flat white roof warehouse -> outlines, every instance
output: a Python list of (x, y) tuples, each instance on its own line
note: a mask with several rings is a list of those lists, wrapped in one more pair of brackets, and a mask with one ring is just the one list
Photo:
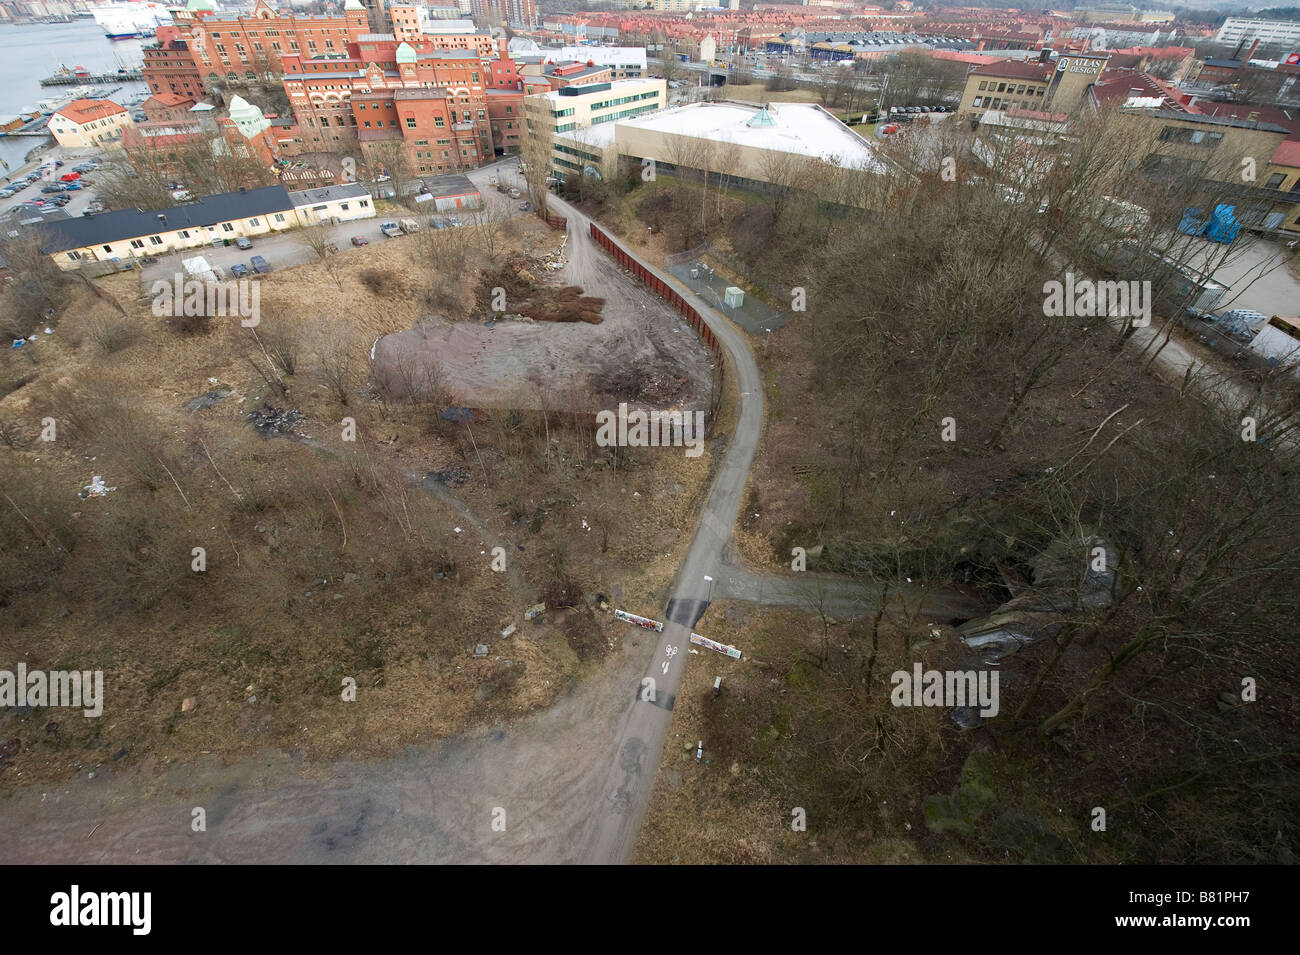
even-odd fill
[[(835, 166), (884, 173), (886, 167), (875, 154), (872, 145), (819, 106), (812, 104), (776, 103), (760, 108), (728, 103), (699, 103), (664, 110), (644, 116), (621, 121), (616, 124), (616, 139), (620, 153), (631, 153), (625, 146), (642, 140), (634, 134), (641, 131), (728, 143), (759, 150), (784, 152), (822, 160)], [(665, 154), (653, 158), (670, 160)]]

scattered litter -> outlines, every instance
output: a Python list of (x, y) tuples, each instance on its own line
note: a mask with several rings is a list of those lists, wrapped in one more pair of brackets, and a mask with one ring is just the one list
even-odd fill
[(102, 476), (98, 475), (94, 475), (90, 484), (84, 486), (82, 490), (78, 492), (78, 496), (82, 499), (87, 499), (93, 497), (104, 497), (108, 492), (117, 490), (117, 486), (105, 487)]
[(377, 337), (372, 344), (370, 351), (370, 357), (371, 361), (375, 361), (375, 357), (377, 344), (380, 339)]
[(16, 349), (23, 347), (26, 343), (25, 339), (20, 338), (13, 340), (12, 348)]
[(188, 712), (194, 709), (196, 705), (196, 699), (192, 697), (188, 697), (183, 699), (181, 706), (181, 712)]
[(269, 405), (265, 405), (261, 408), (248, 412), (248, 416), (254, 427), (264, 434), (274, 432), (285, 434), (292, 433), (294, 427), (304, 417), (298, 409), (289, 410), (279, 409)]
[(489, 649), (487, 645), (483, 644), (477, 644), (474, 649), (473, 656), (477, 658), (485, 658), (489, 653)]
[(48, 335), (52, 334), (52, 328), (47, 326), (44, 330), (44, 334)]
[(532, 606), (525, 612), (524, 616), (526, 620), (533, 620), (541, 616), (545, 610), (545, 603), (541, 602)]
[(691, 648), (689, 651), (689, 653), (698, 655), (699, 651), (697, 649)]
[(188, 401), (185, 406), (187, 410), (193, 412), (211, 407), (233, 393), (233, 389), (226, 387), (219, 387), (210, 390)]
[(501, 637), (504, 639), (508, 638), (516, 632), (517, 625), (513, 623), (508, 626), (508, 627), (501, 631)]
[(458, 526), (454, 528), (454, 533), (458, 533), (456, 534), (462, 533), (462, 529)]

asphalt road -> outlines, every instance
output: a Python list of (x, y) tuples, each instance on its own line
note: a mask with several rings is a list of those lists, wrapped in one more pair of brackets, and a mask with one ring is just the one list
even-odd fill
[[(761, 435), (763, 418), (763, 393), (758, 369), (742, 332), (668, 274), (643, 263), (699, 310), (730, 355), (741, 395), (741, 406), (735, 430), (678, 573), (669, 606), (683, 608), (673, 620), (667, 620), (645, 678), (654, 680), (654, 701), (637, 697), (620, 720), (618, 757), (609, 770), (597, 805), (591, 808), (579, 860), (588, 863), (623, 863), (629, 859), (654, 785), (656, 769), (672, 722), (672, 712), (659, 703), (676, 695), (688, 653), (691, 627), (711, 597), (707, 577), (719, 575)], [(590, 248), (590, 254), (604, 254), (590, 247), (589, 219), (560, 199), (551, 196), (550, 209), (568, 218), (572, 257), (580, 256), (579, 247)]]

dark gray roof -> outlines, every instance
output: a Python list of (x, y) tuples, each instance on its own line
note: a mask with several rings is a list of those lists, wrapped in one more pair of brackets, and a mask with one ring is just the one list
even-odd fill
[(295, 206), (304, 206), (338, 200), (358, 198), (371, 198), (367, 187), (360, 183), (341, 183), (333, 185), (292, 192), (289, 195)]
[(420, 180), (434, 196), (453, 196), (477, 193), (478, 189), (467, 176), (456, 174), (427, 177), (421, 177)]
[[(293, 205), (285, 188), (281, 185), (209, 196), (195, 202), (152, 211), (124, 210), (48, 223), (45, 227), (46, 237), (42, 244), (43, 251), (51, 253), (108, 243), (181, 229), (197, 228), (269, 213), (292, 211)], [(159, 214), (167, 216), (165, 226), (158, 218)]]
[(1143, 108), (1130, 111), (1169, 120), (1215, 126), (1223, 126), (1289, 134), (1291, 130), (1274, 123), (1248, 120), (1230, 116), (1221, 116), (1176, 112), (1151, 108)]

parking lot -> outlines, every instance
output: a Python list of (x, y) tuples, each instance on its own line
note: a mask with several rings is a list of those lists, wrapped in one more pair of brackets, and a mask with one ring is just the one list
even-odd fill
[[(295, 230), (278, 234), (251, 237), (253, 248), (243, 251), (233, 244), (216, 247), (202, 246), (163, 256), (141, 268), (142, 287), (147, 289), (157, 280), (171, 281), (176, 274), (183, 272), (182, 259), (200, 255), (230, 278), (230, 268), (237, 263), (248, 265), (253, 254), (265, 258), (273, 270), (311, 263), (316, 257), (299, 232)], [(384, 238), (380, 230), (382, 223), (407, 218), (414, 218), (424, 231), (432, 228), (429, 218), (436, 216), (446, 221), (457, 218), (463, 227), (473, 225), (474, 211), (438, 213), (431, 202), (417, 204), (414, 210), (396, 207), (381, 211), (373, 218), (355, 220), (325, 227), (341, 255), (353, 251), (352, 236), (362, 236), (371, 243), (404, 240)], [(485, 210), (501, 217), (528, 215), (519, 209), (520, 201), (498, 192), (489, 183), (493, 177), (500, 176), (523, 191), (523, 179), (513, 158), (471, 171), (467, 174), (483, 196)]]
[[(100, 155), (97, 150), (71, 150), (56, 146), (40, 155), (36, 161), (9, 172), (5, 186), (11, 185), (28, 174), (36, 171), (43, 165), (53, 165), (56, 160), (64, 162), (64, 166), (54, 168), (55, 179), (68, 172), (75, 166)], [(83, 176), (93, 185), (76, 191), (58, 194), (68, 196), (71, 201), (61, 210), (70, 217), (80, 216), (94, 198), (94, 174), (90, 173)], [(52, 198), (40, 190), (45, 183), (38, 182), (27, 187), (11, 197), (0, 199), (0, 216), (30, 200)], [(44, 210), (32, 210), (33, 216)]]

